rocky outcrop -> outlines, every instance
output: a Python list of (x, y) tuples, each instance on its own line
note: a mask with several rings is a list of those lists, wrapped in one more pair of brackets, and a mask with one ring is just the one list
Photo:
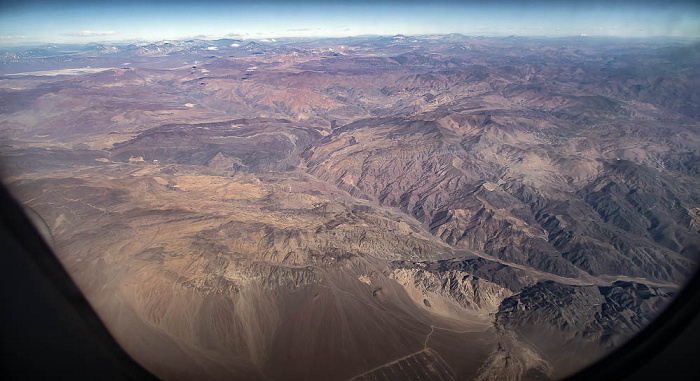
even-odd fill
[(396, 268), (388, 276), (406, 288), (418, 291), (423, 298), (422, 303), (427, 307), (432, 307), (435, 303), (430, 301), (433, 295), (456, 301), (461, 307), (469, 310), (489, 312), (495, 312), (503, 299), (511, 295), (511, 291), (497, 285), (464, 272), (456, 271), (448, 271), (438, 274), (425, 271), (417, 266), (413, 268)]
[[(557, 377), (563, 376), (574, 370), (583, 363), (591, 362), (621, 344), (648, 324), (670, 300), (672, 295), (658, 288), (639, 283), (618, 281), (609, 286), (582, 286), (564, 285), (549, 280), (526, 288), (520, 293), (505, 299), (500, 306), (496, 315), (495, 324), (501, 335), (513, 335), (523, 345), (536, 348), (541, 357), (554, 369)], [(509, 336), (502, 340), (512, 342), (514, 338)]]

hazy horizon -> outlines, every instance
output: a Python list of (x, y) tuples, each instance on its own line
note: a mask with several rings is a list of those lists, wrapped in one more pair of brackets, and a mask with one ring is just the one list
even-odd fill
[[(45, 238), (23, 247), (44, 249), (43, 254), (19, 252), (6, 256), (9, 329), (23, 329), (2, 342), (11, 357), (9, 378), (31, 379), (53, 374), (74, 378), (139, 377), (115, 360), (131, 359), (158, 380), (237, 381), (560, 380), (571, 375), (623, 375), (627, 364), (604, 365), (666, 319), (700, 263), (700, 6), (687, 1), (510, 1), (490, 4), (437, 1), (381, 2), (208, 2), (203, 5), (176, 1), (99, 3), (0, 0), (0, 117), (0, 180)], [(697, 371), (700, 365), (681, 359), (666, 371), (671, 378), (684, 380), (682, 368)], [(3, 235), (24, 239), (4, 216)], [(60, 277), (33, 264), (39, 260), (56, 264)], [(71, 304), (83, 296), (97, 315), (81, 316), (89, 307)], [(104, 323), (103, 335), (91, 334)]]
[(504, 36), (508, 35), (554, 37), (581, 36), (640, 37), (675, 37), (700, 38), (700, 5), (687, 1), (604, 2), (600, 1), (510, 1), (497, 3), (439, 1), (426, 4), (419, 2), (313, 1), (289, 2), (275, 1), (251, 2), (247, 1), (237, 2), (210, 1), (194, 4), (182, 1), (130, 1), (118, 4), (107, 2), (68, 2), (39, 0), (31, 2), (4, 1), (0, 3), (0, 45), (14, 45), (36, 43), (75, 43), (166, 40), (235, 38), (242, 39), (256, 39), (294, 37), (344, 37), (366, 35), (422, 35), (459, 33), (467, 35)]

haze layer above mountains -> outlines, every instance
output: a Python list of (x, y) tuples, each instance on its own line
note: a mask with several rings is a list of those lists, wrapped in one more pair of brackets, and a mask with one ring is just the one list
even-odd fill
[(473, 38), (451, 35), (428, 37), (375, 37), (265, 43), (233, 40), (164, 42), (139, 45), (49, 46), (0, 52), (0, 119), (2, 178), (18, 200), (41, 215), (51, 231), (56, 253), (124, 349), (149, 370), (162, 379), (312, 379), (317, 380), (452, 379), (556, 379), (576, 371), (624, 342), (657, 315), (694, 271), (700, 248), (700, 68), (700, 44), (677, 40)]

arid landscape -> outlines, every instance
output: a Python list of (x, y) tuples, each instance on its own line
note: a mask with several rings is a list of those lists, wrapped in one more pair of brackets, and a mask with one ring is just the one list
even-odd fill
[(700, 44), (680, 39), (470, 37), (454, 34), (421, 37), (403, 36), (259, 41), (234, 39), (173, 41), (133, 44), (51, 45), (0, 49), (0, 174), (15, 198), (46, 221), (55, 252), (122, 347), (151, 373), (164, 380), (554, 380), (579, 370), (625, 342), (663, 309), (696, 268), (700, 247)]

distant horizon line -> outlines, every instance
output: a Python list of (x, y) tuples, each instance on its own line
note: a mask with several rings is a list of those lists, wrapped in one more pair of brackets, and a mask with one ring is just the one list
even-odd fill
[(446, 33), (406, 34), (402, 33), (388, 34), (363, 34), (339, 36), (328, 35), (308, 36), (280, 36), (258, 37), (238, 37), (225, 35), (220, 37), (190, 36), (175, 38), (147, 39), (143, 38), (129, 38), (118, 40), (59, 41), (39, 40), (22, 40), (20, 36), (13, 37), (11, 41), (4, 41), (0, 39), (0, 48), (45, 45), (78, 45), (101, 44), (113, 44), (117, 45), (141, 43), (148, 44), (163, 42), (212, 41), (229, 40), (271, 43), (286, 41), (301, 40), (310, 41), (324, 39), (372, 38), (403, 36), (408, 38), (443, 37), (453, 35), (457, 35), (469, 38), (506, 38), (513, 37), (527, 39), (538, 39), (542, 38), (551, 39), (582, 38), (609, 39), (642, 40), (665, 39), (700, 41), (700, 36), (681, 36), (667, 35), (645, 36), (622, 36), (586, 33), (566, 35), (530, 35), (504, 34), (466, 34), (458, 32)]

